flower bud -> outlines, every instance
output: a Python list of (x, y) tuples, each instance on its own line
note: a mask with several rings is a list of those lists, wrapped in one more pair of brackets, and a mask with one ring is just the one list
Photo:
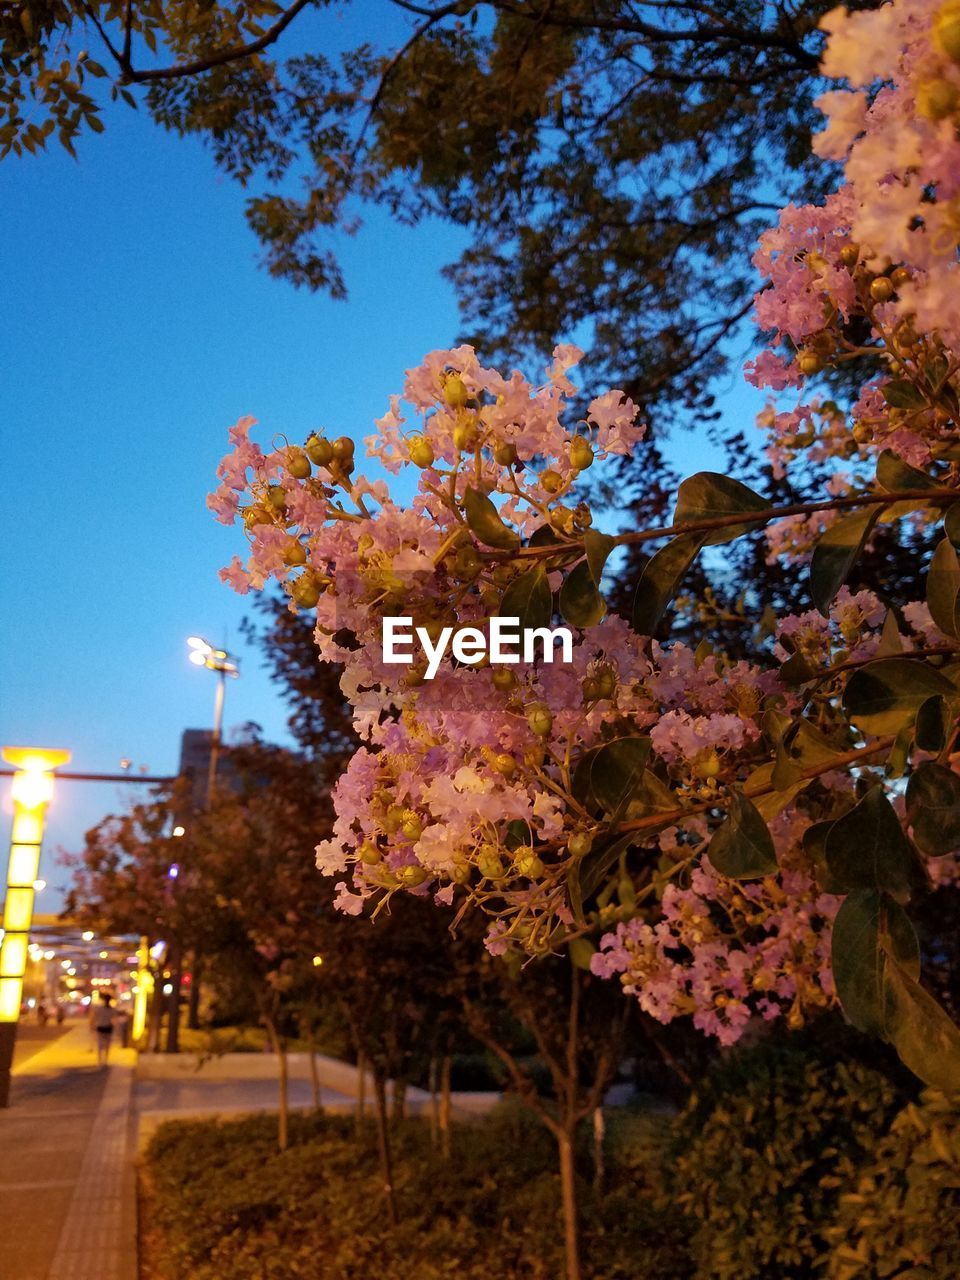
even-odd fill
[(502, 441), (493, 448), (493, 456), (498, 465), (505, 466), (511, 466), (517, 461), (517, 453), (516, 446), (511, 442)]
[(569, 853), (574, 857), (583, 857), (590, 853), (593, 845), (593, 835), (587, 831), (577, 830), (570, 835), (567, 845)]
[(840, 258), (842, 263), (849, 268), (853, 268), (857, 265), (860, 254), (860, 248), (858, 244), (854, 243), (850, 243), (842, 248), (840, 252)]
[(287, 495), (285, 490), (282, 485), (276, 484), (272, 484), (267, 488), (266, 499), (266, 503), (269, 508), (282, 515), (286, 510), (287, 506)]
[(535, 879), (542, 875), (544, 870), (544, 865), (531, 846), (527, 845), (519, 845), (513, 855), (514, 867), (518, 874), (530, 879)]
[(291, 539), (284, 548), (282, 554), (283, 562), (287, 565), (293, 567), (304, 565), (307, 559), (307, 555), (305, 547), (296, 539)]
[(435, 455), (431, 443), (423, 435), (416, 435), (409, 438), (408, 442), (408, 450), (410, 459), (413, 464), (422, 469), (426, 469), (433, 465)]
[(956, 0), (946, 0), (935, 16), (933, 24), (934, 43), (953, 62), (960, 64), (960, 2)]
[(480, 874), (486, 878), (493, 879), (500, 879), (504, 873), (504, 866), (497, 847), (493, 845), (485, 845), (480, 848), (477, 864)]
[(443, 398), (451, 408), (460, 408), (465, 406), (470, 398), (467, 388), (460, 375), (454, 372), (442, 375)]
[(288, 472), (293, 478), (300, 480), (308, 478), (311, 474), (311, 464), (304, 450), (294, 447), (289, 447), (285, 453), (285, 465)]
[(311, 462), (318, 467), (327, 467), (334, 457), (333, 447), (331, 442), (314, 432), (308, 439), (304, 447), (307, 455)]
[(261, 524), (273, 524), (273, 518), (271, 512), (263, 506), (259, 504), (254, 504), (243, 509), (241, 515), (245, 526), (249, 529)]
[(960, 95), (955, 84), (943, 77), (924, 82), (918, 88), (916, 96), (917, 109), (920, 115), (931, 120), (938, 121), (949, 117), (956, 111)]
[(594, 459), (594, 452), (592, 444), (582, 436), (578, 436), (572, 442), (570, 448), (570, 465), (577, 470), (583, 470), (590, 467)]
[(528, 725), (533, 732), (540, 737), (546, 737), (550, 734), (553, 723), (552, 715), (548, 708), (545, 704), (538, 704), (529, 710), (527, 716)]
[(823, 368), (823, 362), (819, 355), (812, 351), (804, 351), (798, 356), (797, 363), (800, 372), (807, 376), (811, 376), (820, 372)]
[(893, 296), (895, 291), (891, 280), (885, 276), (879, 276), (871, 282), (869, 291), (872, 299), (878, 303), (884, 303), (890, 300)]
[(496, 754), (491, 763), (495, 771), (507, 780), (509, 780), (515, 775), (516, 769), (516, 762), (513, 756), (506, 753)]

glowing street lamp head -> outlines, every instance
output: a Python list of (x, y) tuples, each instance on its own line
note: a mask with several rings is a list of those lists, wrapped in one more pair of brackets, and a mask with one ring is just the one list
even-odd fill
[(2, 747), (2, 758), (19, 770), (34, 772), (49, 772), (69, 762), (72, 754), (67, 750), (36, 747)]
[(54, 785), (53, 770), (70, 761), (71, 753), (65, 750), (36, 747), (2, 747), (2, 758), (17, 769), (12, 781), (12, 797), (17, 808), (22, 811), (39, 810), (48, 804), (52, 798)]
[(196, 636), (192, 636), (187, 638), (187, 644), (190, 649), (205, 655), (211, 652), (211, 647), (208, 642), (201, 638)]
[(54, 787), (53, 774), (43, 771), (26, 770), (15, 774), (11, 786), (11, 794), (16, 805), (22, 809), (35, 810), (47, 805), (52, 799)]

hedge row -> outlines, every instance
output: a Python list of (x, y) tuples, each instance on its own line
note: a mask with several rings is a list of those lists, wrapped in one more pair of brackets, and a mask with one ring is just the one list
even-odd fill
[[(907, 1105), (885, 1075), (866, 1066), (774, 1048), (738, 1055), (722, 1067), (673, 1122), (622, 1113), (611, 1120), (604, 1194), (594, 1191), (589, 1149), (581, 1152), (583, 1247), (587, 1280), (867, 1280), (893, 1276), (922, 1280), (955, 1280), (960, 1273), (960, 1102), (932, 1092)], [(549, 1134), (519, 1111), (509, 1110), (483, 1124), (457, 1129), (451, 1159), (444, 1162), (423, 1122), (408, 1121), (397, 1128), (395, 1181), (402, 1222), (391, 1230), (384, 1211), (372, 1128), (357, 1134), (345, 1117), (295, 1116), (291, 1148), (277, 1153), (274, 1121), (264, 1116), (237, 1122), (173, 1122), (157, 1131), (145, 1160), (153, 1280), (446, 1280), (555, 1280), (562, 1275), (555, 1153)]]

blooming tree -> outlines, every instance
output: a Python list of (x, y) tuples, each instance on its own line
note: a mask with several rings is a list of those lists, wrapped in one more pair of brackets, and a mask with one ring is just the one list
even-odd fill
[[(919, 951), (909, 912), (918, 897), (957, 876), (960, 818), (957, 734), (960, 705), (960, 275), (960, 3), (898, 0), (874, 12), (828, 14), (824, 74), (847, 83), (819, 100), (828, 122), (815, 147), (844, 165), (844, 182), (821, 206), (787, 207), (762, 239), (754, 263), (768, 282), (757, 296), (756, 318), (771, 340), (746, 372), (775, 396), (761, 418), (775, 471), (836, 460), (822, 499), (778, 509), (732, 477), (702, 472), (680, 485), (673, 525), (609, 535), (595, 530), (582, 476), (642, 438), (636, 406), (616, 389), (594, 398), (581, 421), (571, 421), (577, 348), (560, 345), (539, 385), (483, 367), (470, 346), (429, 354), (365, 443), (388, 473), (417, 476), (410, 502), (356, 472), (353, 441), (316, 435), (264, 451), (250, 439), (251, 419), (238, 423), (211, 504), (223, 522), (243, 521), (251, 551), (222, 574), (240, 592), (279, 579), (296, 609), (315, 610), (319, 658), (344, 664), (343, 686), (363, 742), (337, 785), (335, 835), (317, 848), (319, 870), (337, 878), (339, 907), (349, 914), (403, 891), (486, 913), (490, 951), (540, 955), (566, 946), (664, 1022), (689, 1014), (703, 1031), (731, 1044), (754, 1016), (795, 1025), (837, 999), (855, 1025), (888, 1038), (918, 1075), (945, 1088), (960, 1083), (960, 1034), (919, 982)], [(730, 660), (705, 640), (696, 650), (651, 639), (694, 559), (706, 550), (765, 529), (771, 558), (809, 560), (810, 611), (780, 619), (767, 664)], [(409, 616), (435, 643), (450, 628), (484, 628), (493, 615), (547, 628), (558, 613), (576, 634), (572, 660), (501, 665), (444, 656), (436, 673), (384, 661), (383, 618)], [(885, 600), (844, 586), (878, 522), (944, 526), (928, 568), (926, 600)], [(655, 546), (640, 574), (630, 620), (608, 611), (600, 586), (605, 563), (619, 545)], [(864, 371), (858, 399), (848, 410), (816, 394), (816, 375), (841, 363)]]

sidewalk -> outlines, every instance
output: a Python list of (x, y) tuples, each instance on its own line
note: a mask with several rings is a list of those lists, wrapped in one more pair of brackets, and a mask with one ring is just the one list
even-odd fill
[(12, 1280), (136, 1280), (136, 1195), (129, 1102), (136, 1056), (133, 1050), (111, 1049), (109, 1071), (97, 1069), (89, 1030), (85, 1024), (73, 1028), (14, 1067), (10, 1108), (0, 1113), (0, 1278)]

